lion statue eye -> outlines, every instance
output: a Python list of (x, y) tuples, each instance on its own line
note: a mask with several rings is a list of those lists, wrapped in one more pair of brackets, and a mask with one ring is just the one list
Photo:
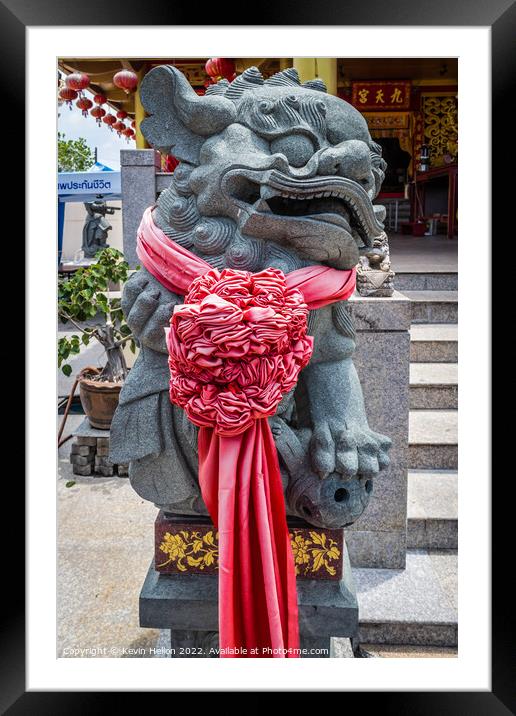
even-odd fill
[(315, 148), (311, 139), (305, 135), (295, 134), (283, 136), (273, 140), (270, 145), (272, 154), (279, 153), (285, 155), (288, 160), (290, 165), (294, 167), (300, 167), (306, 165), (315, 152)]

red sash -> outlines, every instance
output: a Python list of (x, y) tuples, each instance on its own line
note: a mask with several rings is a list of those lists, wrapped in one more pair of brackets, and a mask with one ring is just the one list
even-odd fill
[(355, 287), (355, 269), (345, 271), (314, 265), (284, 275), (274, 268), (255, 274), (227, 269), (221, 272), (169, 239), (153, 222), (150, 207), (145, 212), (137, 234), (137, 255), (144, 266), (168, 291), (185, 296), (185, 303), (176, 307), (167, 336), (171, 374), (170, 400), (184, 408), (192, 422), (198, 425), (199, 483), (204, 501), (219, 533), (219, 626), (221, 657), (261, 657), (294, 658), (299, 656), (298, 614), (295, 569), (289, 538), (278, 457), (267, 417), (274, 414), (282, 395), (292, 389), (311, 353), (312, 339), (306, 335), (307, 311), (349, 298)]

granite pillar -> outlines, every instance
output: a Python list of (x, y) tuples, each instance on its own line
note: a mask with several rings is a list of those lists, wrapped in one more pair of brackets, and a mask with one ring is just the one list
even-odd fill
[(356, 329), (356, 351), (353, 358), (361, 382), (369, 425), (376, 431), (389, 436), (393, 443), (390, 453), (390, 466), (380, 472), (374, 481), (374, 489), (368, 507), (356, 523), (345, 531), (352, 566), (398, 569), (405, 567), (407, 502), (410, 335), (409, 331), (411, 319), (410, 300), (396, 290), (391, 297), (362, 297), (355, 294), (347, 304)]
[(154, 204), (156, 200), (156, 173), (160, 167), (160, 154), (153, 149), (144, 149), (140, 150), (121, 150), (120, 154), (121, 162), (121, 179), (123, 219), (123, 249), (125, 258), (132, 268), (139, 264), (136, 252), (136, 233), (144, 211), (147, 207)]

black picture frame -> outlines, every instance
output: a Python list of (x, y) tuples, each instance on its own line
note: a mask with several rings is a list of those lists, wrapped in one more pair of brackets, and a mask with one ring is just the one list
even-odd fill
[[(505, 166), (510, 148), (506, 114), (512, 90), (516, 29), (516, 4), (510, 0), (436, 0), (429, 2), (402, 0), (352, 0), (311, 4), (304, 0), (258, 6), (252, 25), (441, 26), (490, 26), (492, 34), (492, 140), (493, 160), (502, 158)], [(26, 26), (173, 25), (240, 25), (240, 15), (230, 8), (198, 6), (198, 13), (188, 13), (176, 3), (148, 0), (144, 3), (91, 0), (73, 3), (66, 0), (0, 0), (0, 26), (3, 69), (0, 75), (4, 105), (3, 137), (19, 137), (23, 129), (25, 90), (25, 30)], [(492, 670), (492, 690), (488, 692), (411, 692), (409, 683), (406, 692), (347, 693), (342, 708), (352, 708), (350, 702), (358, 696), (360, 708), (370, 709), (375, 698), (382, 713), (411, 714), (419, 716), (456, 714), (468, 716), (515, 713), (514, 683), (515, 665), (511, 616), (513, 612), (512, 577), (505, 564), (506, 546), (511, 544), (510, 534), (511, 520), (501, 517), (506, 501), (502, 488), (492, 493), (493, 519)], [(121, 694), (85, 692), (25, 692), (25, 643), (23, 569), (20, 563), (22, 532), (19, 527), (16, 550), (4, 550), (3, 570), (9, 577), (9, 606), (2, 609), (2, 658), (0, 664), (0, 713), (19, 714), (62, 714), (103, 713), (112, 708), (121, 708)], [(492, 217), (507, 218), (510, 184), (499, 182), (492, 194)], [(22, 142), (5, 142), (3, 148), (4, 165), (21, 170), (20, 186), (24, 179)], [(18, 474), (10, 487), (8, 499), (19, 506), (23, 503), (23, 482)], [(22, 221), (25, 211), (24, 200), (18, 197), (18, 230), (22, 232)], [(495, 434), (502, 445), (509, 435), (502, 429)], [(132, 708), (141, 703), (138, 694), (130, 694)], [(26, 157), (27, 170), (36, 158)], [(500, 226), (500, 231), (507, 231), (507, 226)]]

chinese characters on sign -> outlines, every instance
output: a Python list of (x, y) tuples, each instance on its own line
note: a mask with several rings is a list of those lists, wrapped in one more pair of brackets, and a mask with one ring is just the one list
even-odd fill
[(405, 110), (409, 109), (410, 103), (410, 91), (411, 83), (407, 81), (393, 81), (385, 82), (363, 81), (361, 82), (352, 82), (352, 103), (358, 110), (391, 110), (396, 109)]

